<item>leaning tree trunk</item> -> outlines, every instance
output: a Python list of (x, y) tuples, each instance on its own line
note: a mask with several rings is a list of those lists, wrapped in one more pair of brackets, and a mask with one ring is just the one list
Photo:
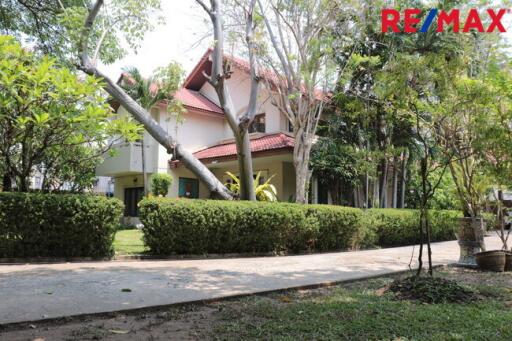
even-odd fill
[(106, 84), (106, 91), (121, 103), (126, 110), (140, 123), (144, 126), (145, 130), (157, 141), (166, 148), (169, 155), (175, 150), (182, 163), (202, 181), (203, 181), (211, 192), (216, 193), (221, 199), (232, 199), (232, 195), (228, 190), (215, 176), (209, 169), (180, 144), (157, 123), (153, 118), (116, 84), (109, 78), (98, 72), (96, 74), (105, 80)]
[(100, 78), (105, 82), (104, 89), (126, 109), (145, 129), (155, 140), (165, 148), (170, 155), (174, 150), (183, 164), (202, 181), (204, 182), (207, 187), (216, 197), (229, 200), (233, 198), (229, 190), (217, 179), (213, 173), (190, 152), (183, 147), (174, 137), (169, 134), (134, 100), (118, 85), (114, 81), (97, 69), (88, 54), (90, 36), (94, 22), (103, 4), (103, 0), (97, 0), (90, 9), (81, 34), (80, 51), (81, 56), (79, 69), (88, 74)]

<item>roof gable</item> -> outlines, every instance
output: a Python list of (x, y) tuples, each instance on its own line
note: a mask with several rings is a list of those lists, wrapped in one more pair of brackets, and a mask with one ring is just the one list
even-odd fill
[[(185, 80), (183, 87), (192, 90), (199, 91), (207, 80), (205, 74), (210, 75), (212, 66), (211, 55), (213, 51), (212, 48), (208, 48), (205, 53)], [(286, 85), (286, 81), (285, 78), (275, 73), (274, 71), (260, 67), (259, 72), (260, 77), (264, 79), (273, 86), (281, 85), (280, 86)], [(234, 67), (242, 71), (247, 74), (250, 74), (251, 68), (248, 61), (234, 56), (225, 54), (224, 56), (224, 60), (230, 63), (232, 67)], [(314, 88), (314, 95), (317, 100), (326, 101), (331, 95), (317, 88)], [(303, 85), (301, 90), (305, 95), (306, 91), (305, 86)]]

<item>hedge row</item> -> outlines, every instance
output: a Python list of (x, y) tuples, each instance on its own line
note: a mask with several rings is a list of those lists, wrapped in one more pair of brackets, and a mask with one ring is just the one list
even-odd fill
[[(418, 229), (419, 223), (419, 210), (395, 209), (368, 209), (365, 213), (361, 223), (368, 228), (364, 242), (365, 246), (373, 246), (388, 247), (418, 244), (420, 242)], [(462, 217), (461, 211), (439, 210), (430, 210), (431, 238), (432, 242), (451, 240), (455, 239), (456, 218)]]
[(0, 194), (0, 257), (107, 257), (112, 255), (113, 251), (112, 245), (115, 232), (123, 210), (123, 205), (119, 200), (90, 195), (76, 195), (29, 193), (13, 193), (5, 192)]
[(300, 205), (281, 203), (249, 202), (236, 202), (155, 198), (142, 201), (140, 205), (140, 215), (143, 225), (144, 241), (152, 253), (161, 255), (168, 254), (241, 253), (251, 252), (258, 253), (287, 251), (298, 252), (314, 249), (318, 251), (353, 248), (359, 244), (361, 239), (359, 222), (362, 214), (360, 210), (352, 208), (316, 205)]
[[(143, 224), (144, 241), (151, 253), (159, 255), (178, 254), (239, 253), (326, 251), (352, 249), (371, 246), (394, 246), (414, 244), (418, 242), (418, 212), (414, 210), (372, 209), (364, 211), (354, 208), (323, 205), (301, 205), (284, 203), (240, 202), (155, 198), (143, 200), (140, 205), (140, 216)], [(454, 229), (456, 225), (455, 218), (461, 215), (455, 211), (431, 211), (433, 236), (432, 241), (450, 240), (455, 238)]]

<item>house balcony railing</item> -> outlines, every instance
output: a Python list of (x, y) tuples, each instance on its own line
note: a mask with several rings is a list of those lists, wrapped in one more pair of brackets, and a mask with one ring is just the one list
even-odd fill
[[(114, 154), (106, 153), (104, 157), (104, 161), (96, 167), (96, 175), (101, 176), (113, 176), (126, 175), (138, 173), (142, 173), (142, 163), (141, 142), (125, 142), (116, 144), (112, 147)], [(146, 170), (149, 174), (155, 172), (154, 151), (153, 146), (144, 144), (145, 150)]]

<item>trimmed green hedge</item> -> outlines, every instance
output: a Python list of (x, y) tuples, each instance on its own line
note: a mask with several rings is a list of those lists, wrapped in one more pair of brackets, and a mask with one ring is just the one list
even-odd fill
[[(354, 249), (365, 247), (387, 247), (417, 244), (419, 240), (418, 236), (419, 212), (415, 210), (387, 209), (370, 209), (365, 211), (354, 208), (326, 205), (302, 205), (283, 203), (173, 199), (163, 198), (144, 199), (140, 204), (140, 217), (143, 224), (144, 241), (152, 253), (158, 255), (183, 254), (232, 253), (249, 253), (327, 251)], [(430, 210), (432, 229), (432, 241), (455, 240), (456, 219), (462, 214), (457, 211), (442, 211)]]
[[(417, 244), (420, 242), (418, 229), (419, 223), (419, 210), (395, 209), (370, 209), (365, 212), (362, 224), (368, 227), (368, 232), (365, 239), (364, 244), (385, 247), (400, 246)], [(442, 210), (430, 210), (430, 218), (432, 235), (431, 242), (451, 240), (455, 240), (455, 231), (457, 224), (456, 218), (463, 216), (459, 211)]]
[(357, 246), (364, 235), (360, 224), (362, 211), (353, 208), (318, 205), (300, 205), (284, 203), (246, 202), (237, 201), (233, 202), (221, 201), (154, 198), (143, 200), (140, 205), (140, 217), (143, 224), (144, 242), (150, 249), (151, 253), (160, 255), (175, 254), (236, 253), (296, 252), (313, 250), (320, 251), (347, 249)]
[(112, 246), (114, 235), (123, 211), (123, 205), (119, 200), (90, 195), (78, 195), (27, 193), (15, 193), (5, 192), (0, 194), (0, 257), (107, 257), (113, 254)]

